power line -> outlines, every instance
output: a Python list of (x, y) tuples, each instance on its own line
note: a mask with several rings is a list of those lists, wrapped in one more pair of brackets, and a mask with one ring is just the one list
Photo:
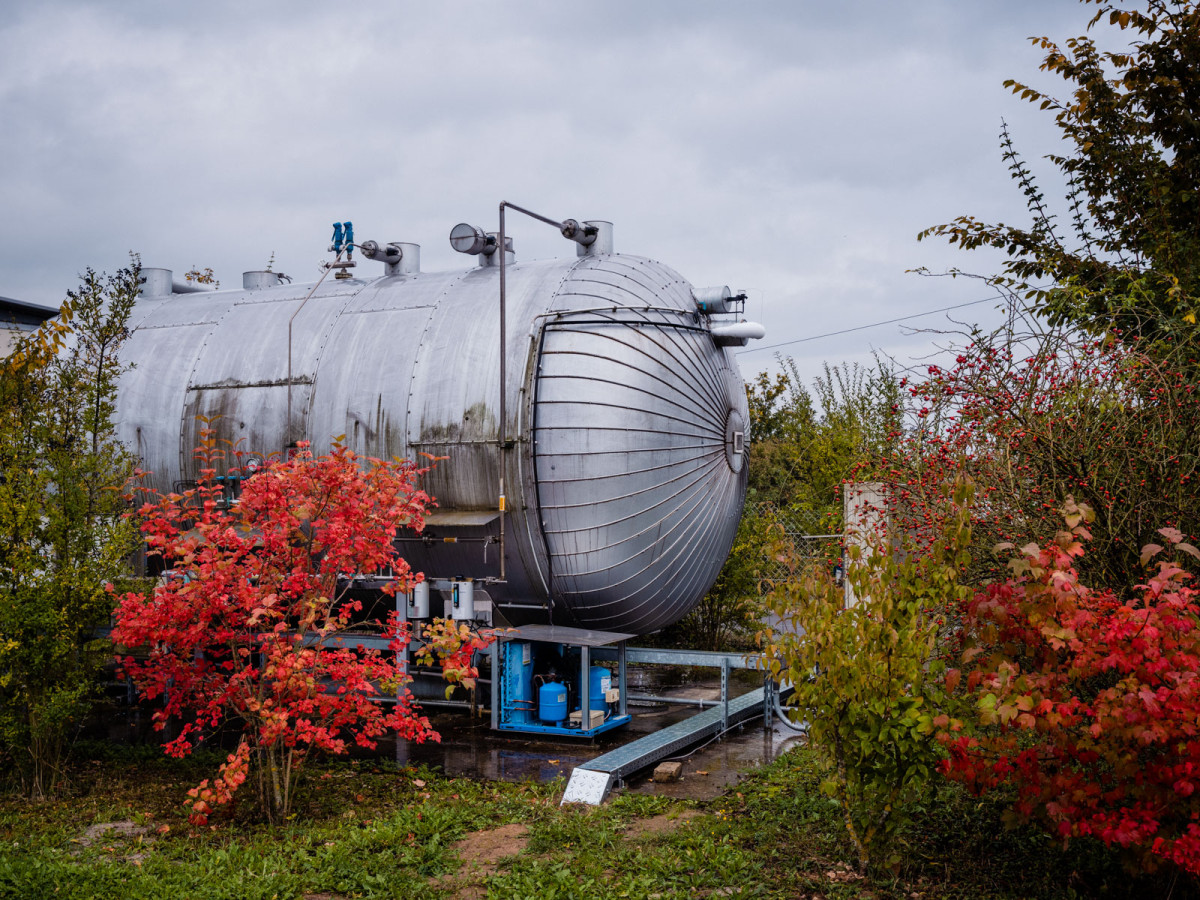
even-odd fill
[(759, 352), (859, 331), (890, 324), (892, 324), (939, 313), (946, 312), (979, 304), (1005, 298), (1004, 294), (998, 294), (977, 300), (919, 313), (837, 331), (783, 342), (770, 345), (737, 351), (737, 355)]

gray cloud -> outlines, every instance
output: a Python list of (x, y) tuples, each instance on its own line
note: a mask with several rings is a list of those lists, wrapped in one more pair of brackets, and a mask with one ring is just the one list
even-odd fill
[[(995, 136), (1005, 116), (1033, 161), (1055, 146), (1051, 122), (1001, 88), (1005, 76), (1037, 78), (1038, 53), (1024, 38), (1041, 32), (1064, 38), (1082, 30), (1088, 10), (1073, 3), (852, 2), (630, 2), (594, 6), (541, 2), (484, 5), (396, 3), (350, 8), (313, 3), (16, 3), (0, 33), (0, 198), (0, 294), (55, 305), (85, 266), (114, 269), (135, 249), (149, 266), (212, 266), (228, 285), (275, 253), (277, 266), (303, 280), (315, 275), (331, 221), (353, 218), (361, 237), (420, 242), (428, 269), (462, 266), (445, 241), (450, 226), (463, 219), (492, 227), (498, 200), (509, 199), (555, 215), (614, 219), (618, 250), (663, 259), (696, 283), (752, 288), (751, 312), (765, 320), (774, 343), (986, 296), (981, 286), (905, 275), (912, 267), (994, 269), (996, 261), (914, 241), (917, 231), (963, 212), (1020, 222), (1024, 211), (999, 159)], [(894, 328), (794, 346), (805, 373), (815, 371), (820, 359), (865, 359), (873, 346), (912, 356), (930, 343)], [(515, 232), (520, 257), (540, 257), (570, 252), (550, 230), (528, 225)], [(771, 360), (767, 353), (743, 356), (747, 372)]]

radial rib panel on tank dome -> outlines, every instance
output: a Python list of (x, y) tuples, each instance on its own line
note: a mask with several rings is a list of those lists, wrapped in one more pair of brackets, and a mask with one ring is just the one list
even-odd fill
[(732, 544), (745, 491), (745, 468), (731, 446), (733, 431), (743, 431), (747, 415), (744, 390), (731, 360), (694, 315), (689, 284), (671, 270), (651, 261), (625, 257), (601, 257), (577, 268), (561, 289), (556, 305), (563, 313), (548, 320), (542, 334), (534, 429), (539, 508), (549, 554), (556, 611), (564, 609), (570, 619), (588, 627), (649, 633), (675, 621), (691, 609), (713, 582)]

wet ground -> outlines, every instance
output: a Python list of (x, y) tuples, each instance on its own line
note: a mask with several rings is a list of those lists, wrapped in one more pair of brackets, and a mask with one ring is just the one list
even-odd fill
[[(473, 719), (465, 711), (442, 712), (429, 716), (442, 737), (441, 743), (392, 742), (387, 748), (380, 744), (379, 755), (391, 755), (399, 762), (421, 763), (439, 768), (449, 775), (511, 781), (530, 780), (545, 782), (570, 775), (572, 769), (619, 746), (700, 712), (700, 707), (641, 701), (630, 701), (631, 724), (593, 739), (546, 740), (543, 736), (491, 731), (487, 715)], [(680, 782), (659, 785), (650, 780), (650, 769), (627, 780), (625, 790), (682, 798), (711, 799), (736, 783), (742, 772), (775, 759), (800, 739), (794, 732), (777, 724), (773, 731), (765, 732), (761, 717), (734, 728), (722, 738), (672, 757), (685, 762)], [(668, 670), (663, 667), (630, 667), (631, 695), (651, 695), (675, 699), (720, 701), (719, 676), (708, 670)], [(731, 680), (730, 698), (761, 686), (761, 675), (745, 672)]]
[[(425, 710), (442, 741), (420, 744), (402, 740), (382, 740), (371, 756), (393, 759), (400, 764), (421, 764), (440, 769), (450, 776), (510, 781), (530, 780), (545, 782), (570, 775), (572, 769), (621, 745), (700, 712), (700, 707), (632, 699), (628, 705), (632, 723), (593, 739), (548, 739), (544, 736), (492, 731), (486, 710), (474, 717), (465, 709), (448, 710), (427, 706)], [(627, 791), (695, 799), (710, 799), (726, 791), (747, 770), (777, 758), (801, 738), (778, 723), (771, 732), (764, 731), (761, 717), (736, 727), (721, 738), (672, 757), (684, 762), (682, 779), (676, 783), (656, 784), (650, 780), (651, 769), (638, 774), (626, 781)], [(680, 669), (658, 666), (630, 666), (630, 695), (719, 702), (719, 675), (709, 669)], [(151, 730), (148, 713), (134, 711), (108, 719), (104, 730), (109, 739), (136, 742), (158, 742), (162, 737)], [(762, 685), (760, 674), (735, 670), (730, 685), (730, 699)]]

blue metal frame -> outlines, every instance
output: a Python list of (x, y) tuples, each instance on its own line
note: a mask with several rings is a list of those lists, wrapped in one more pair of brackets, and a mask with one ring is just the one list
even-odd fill
[(498, 730), (531, 733), (551, 734), (561, 736), (589, 738), (623, 725), (631, 721), (631, 715), (612, 716), (596, 727), (587, 730), (562, 726), (537, 724), (505, 723), (501, 722), (496, 726)]
[[(589, 738), (629, 723), (632, 717), (627, 713), (627, 683), (625, 659), (625, 641), (629, 635), (547, 626), (526, 626), (500, 638), (491, 648), (492, 668), (492, 728), (499, 731)], [(562, 723), (544, 723), (537, 718), (537, 693), (527, 686), (528, 673), (524, 670), (540, 652), (536, 648), (556, 647), (577, 650), (579, 654), (578, 695), (580, 726), (570, 726), (570, 714)], [(601, 647), (611, 647), (614, 643), (618, 665), (616, 675), (619, 698), (615, 709), (606, 704), (600, 708), (607, 710), (605, 720), (592, 727), (584, 727), (585, 718), (590, 724), (592, 715), (591, 680), (592, 654)], [(511, 655), (519, 648), (520, 656)]]

